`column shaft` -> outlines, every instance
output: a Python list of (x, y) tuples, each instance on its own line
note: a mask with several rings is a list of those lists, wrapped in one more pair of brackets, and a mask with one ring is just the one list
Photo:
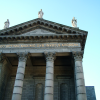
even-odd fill
[(19, 55), (19, 59), (17, 71), (16, 76), (14, 87), (13, 91), (12, 100), (21, 100), (22, 93), (23, 83), (24, 78), (25, 68), (26, 64), (27, 54), (21, 53)]
[(83, 69), (82, 64), (82, 53), (74, 53), (75, 63), (75, 74), (76, 88), (76, 93), (77, 91), (76, 95), (76, 99), (79, 100), (87, 100), (86, 91), (84, 79)]
[(45, 87), (44, 100), (53, 100), (53, 97), (54, 93), (53, 95), (54, 83), (54, 53), (49, 53), (45, 54), (46, 56), (46, 70), (45, 83)]

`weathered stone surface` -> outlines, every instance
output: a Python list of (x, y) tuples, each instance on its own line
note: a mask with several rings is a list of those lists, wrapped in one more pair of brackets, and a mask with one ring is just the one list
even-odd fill
[[(45, 52), (44, 55), (45, 55), (46, 63), (46, 72), (45, 85), (44, 98), (44, 100), (48, 100), (46, 99), (50, 100), (53, 100), (54, 96), (54, 76), (53, 78), (54, 74), (54, 65), (55, 53), (53, 52)], [(48, 76), (53, 76), (51, 78)]]
[[(86, 100), (84, 78), (82, 64), (82, 58), (84, 50), (85, 43), (87, 35), (87, 32), (79, 29), (63, 25), (45, 20), (41, 18), (40, 18), (27, 22), (21, 24), (13, 27), (8, 28), (4, 30), (0, 30), (0, 52), (3, 52), (6, 56), (8, 60), (11, 64), (11, 70), (9, 70), (9, 64), (6, 63), (6, 68), (0, 61), (0, 82), (2, 79), (1, 85), (2, 82), (2, 93), (0, 93), (0, 97), (1, 96), (1, 94), (3, 99), (0, 99), (1, 100), (42, 100), (67, 100), (65, 99), (71, 100), (75, 100), (77, 95), (77, 100)], [(74, 65), (71, 56), (71, 55), (73, 51), (75, 55), (75, 67)], [(27, 52), (29, 52), (27, 65), (26, 63), (27, 55), (23, 53)], [(52, 52), (57, 52), (57, 59), (59, 59), (60, 60), (55, 60), (54, 53)], [(74, 73), (76, 82), (74, 85)], [(81, 52), (78, 55), (74, 52)], [(19, 56), (17, 58), (16, 52)], [(88, 99), (91, 99), (89, 98), (90, 94), (89, 93)], [(45, 51), (45, 57), (43, 55)], [(74, 66), (75, 68), (75, 74), (74, 71)], [(45, 63), (45, 58), (46, 56), (46, 61)], [(8, 81), (7, 83), (7, 79), (9, 79)], [(75, 91), (77, 91), (76, 95)]]
[(96, 98), (94, 86), (86, 86), (86, 88), (87, 100), (96, 100)]
[[(83, 52), (73, 52), (74, 61), (75, 61), (75, 69), (74, 69), (74, 73), (76, 74), (74, 76), (75, 77), (75, 85), (76, 85), (76, 88), (75, 89), (76, 89), (76, 98), (77, 100), (87, 100), (87, 97), (86, 97), (86, 88), (85, 89), (84, 74), (83, 74), (83, 68), (82, 68), (82, 56), (83, 56)], [(77, 82), (77, 81), (79, 81)], [(82, 81), (83, 81), (83, 82)], [(81, 82), (82, 82), (82, 83)], [(82, 84), (83, 83), (83, 84)]]
[(28, 32), (27, 32), (23, 34), (20, 35), (22, 36), (29, 35), (27, 36), (34, 35), (47, 34), (56, 34), (56, 33), (44, 30), (45, 29), (35, 29), (35, 30)]
[[(27, 53), (18, 53), (19, 60), (18, 65), (17, 71), (16, 78), (15, 82), (12, 96), (12, 100), (21, 100), (22, 92), (23, 85), (23, 81), (24, 77), (20, 77), (20, 79), (17, 79), (17, 78), (19, 74), (20, 73), (24, 75), (25, 71), (26, 62), (27, 58)], [(18, 75), (17, 76), (17, 74), (18, 74)], [(21, 80), (21, 78), (22, 78), (22, 79)]]
[(0, 53), (0, 100), (3, 100), (4, 98), (5, 91), (8, 79), (9, 78), (10, 70), (7, 65), (9, 65), (7, 61), (2, 53)]

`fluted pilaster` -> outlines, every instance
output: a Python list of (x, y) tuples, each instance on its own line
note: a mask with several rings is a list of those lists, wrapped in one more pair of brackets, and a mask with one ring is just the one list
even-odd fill
[(76, 100), (87, 100), (86, 91), (84, 79), (84, 75), (83, 71), (82, 62), (83, 52), (73, 52), (73, 56), (75, 61), (75, 69), (74, 74), (75, 72), (74, 76), (75, 74), (75, 78), (76, 92)]
[(55, 53), (47, 52), (49, 53), (43, 53), (45, 54), (46, 62), (46, 70), (45, 83), (45, 87), (44, 100), (53, 100), (53, 95), (54, 95), (53, 91), (54, 87), (54, 65)]
[(19, 53), (17, 54), (19, 59), (17, 71), (16, 76), (14, 87), (13, 91), (12, 100), (21, 100), (22, 92), (23, 84), (25, 69), (27, 57), (27, 53)]

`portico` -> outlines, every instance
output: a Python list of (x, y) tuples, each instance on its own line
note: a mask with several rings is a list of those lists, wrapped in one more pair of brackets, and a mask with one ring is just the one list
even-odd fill
[[(21, 24), (21, 25), (4, 30), (0, 31), (1, 36), (0, 37), (1, 41), (0, 48), (1, 58), (0, 67), (1, 71), (4, 66), (5, 66), (5, 71), (10, 72), (8, 73), (10, 74), (6, 75), (6, 73), (1, 75), (0, 81), (4, 78), (1, 77), (4, 76), (9, 76), (2, 82), (0, 82), (0, 85), (1, 87), (4, 81), (4, 84), (6, 79), (7, 82), (4, 88), (4, 91), (0, 91), (3, 94), (7, 96), (5, 97), (1, 96), (2, 100), (23, 100), (27, 99), (34, 100), (67, 100), (65, 99), (72, 100), (87, 100), (86, 93), (82, 64), (82, 60), (84, 52), (84, 48), (87, 35), (87, 32), (79, 29), (77, 29), (67, 26), (62, 25), (55, 23), (42, 19), (35, 19), (35, 20)], [(10, 91), (9, 95), (7, 94), (9, 90), (9, 86), (10, 87)], [(2, 62), (6, 61), (5, 64)]]

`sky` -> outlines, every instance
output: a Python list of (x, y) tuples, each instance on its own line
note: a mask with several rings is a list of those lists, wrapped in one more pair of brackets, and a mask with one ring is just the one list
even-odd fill
[(4, 26), (4, 23), (8, 18), (10, 22), (10, 27), (18, 24), (32, 20), (38, 18), (38, 12), (41, 8), (43, 10), (44, 14), (43, 18), (47, 20), (62, 24), (69, 26), (72, 26), (71, 21), (74, 16), (77, 20), (77, 25), (79, 28), (80, 29), (87, 31), (88, 31), (88, 34), (86, 42), (84, 51), (83, 64), (84, 73), (85, 81), (85, 85), (88, 86), (93, 86), (95, 87), (96, 99), (99, 100), (100, 100), (100, 78), (99, 79), (100, 73), (100, 63), (99, 65), (100, 57), (100, 35), (99, 29), (100, 27), (100, 0), (0, 0), (0, 30), (2, 30)]

